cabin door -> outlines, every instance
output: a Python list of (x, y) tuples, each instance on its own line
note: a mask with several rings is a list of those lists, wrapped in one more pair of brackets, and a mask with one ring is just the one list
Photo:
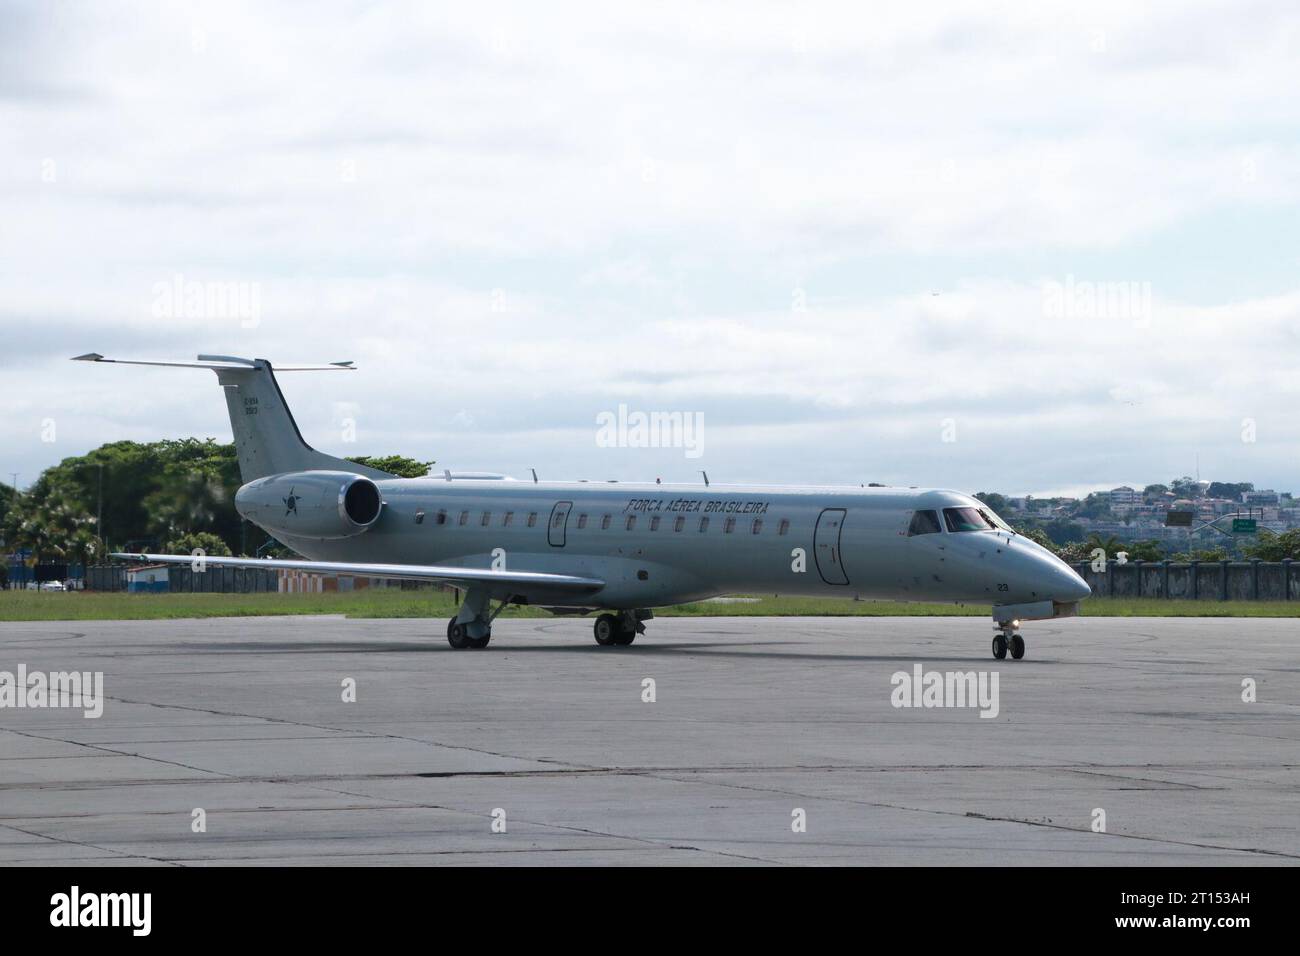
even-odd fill
[(825, 582), (832, 585), (847, 585), (849, 581), (844, 569), (842, 560), (841, 541), (842, 531), (846, 513), (846, 509), (824, 509), (818, 517), (814, 538), (814, 554), (819, 573)]
[(573, 502), (563, 501), (557, 503), (553, 508), (548, 525), (548, 540), (550, 545), (554, 547), (564, 547), (566, 542), (567, 520)]

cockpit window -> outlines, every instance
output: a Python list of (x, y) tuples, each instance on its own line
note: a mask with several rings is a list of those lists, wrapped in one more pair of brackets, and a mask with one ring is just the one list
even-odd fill
[(980, 509), (972, 507), (944, 508), (944, 518), (949, 532), (969, 532), (995, 530), (996, 526), (984, 516)]
[(934, 533), (939, 533), (941, 529), (937, 512), (932, 510), (917, 510), (912, 517), (907, 536), (911, 536)]
[(1014, 529), (994, 512), (988, 509), (979, 509), (982, 516), (998, 529), (1011, 534), (1015, 533)]

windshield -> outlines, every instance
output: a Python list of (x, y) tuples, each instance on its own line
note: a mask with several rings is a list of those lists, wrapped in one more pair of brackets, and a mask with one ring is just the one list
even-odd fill
[(973, 507), (962, 507), (958, 508), (945, 508), (943, 513), (948, 531), (956, 533), (995, 530), (996, 526), (983, 513), (980, 509)]
[(908, 536), (913, 536), (932, 533), (939, 533), (941, 529), (937, 512), (932, 510), (919, 510), (914, 513), (908, 531)]
[(999, 529), (1010, 534), (1016, 534), (1015, 530), (1006, 522), (990, 509), (979, 509), (981, 514), (989, 521)]

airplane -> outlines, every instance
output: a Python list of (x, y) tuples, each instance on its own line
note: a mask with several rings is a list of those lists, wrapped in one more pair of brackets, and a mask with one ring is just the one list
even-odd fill
[[(439, 583), (463, 590), (463, 602), (446, 627), (452, 649), (486, 648), (495, 618), (509, 605), (537, 605), (557, 614), (596, 615), (594, 639), (601, 646), (630, 646), (659, 608), (738, 593), (989, 604), (994, 622), (993, 657), (1021, 659), (1026, 652), (1020, 622), (1073, 616), (1091, 590), (1078, 574), (1054, 554), (1013, 530), (981, 500), (950, 490), (886, 487), (725, 485), (694, 484), (567, 481), (517, 480), (494, 473), (458, 472), (407, 479), (317, 451), (305, 442), (282, 395), (275, 371), (356, 371), (353, 362), (274, 368), (268, 360), (201, 354), (192, 362), (111, 359), (89, 352), (75, 361), (213, 370), (225, 394), (242, 480), (235, 502), (239, 514), (306, 559), (203, 557), (205, 565), (286, 570)], [(156, 563), (195, 564), (196, 555), (113, 553), (115, 558)]]

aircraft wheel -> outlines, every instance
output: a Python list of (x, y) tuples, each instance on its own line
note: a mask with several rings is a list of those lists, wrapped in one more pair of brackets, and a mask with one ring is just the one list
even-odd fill
[(479, 649), (486, 648), (491, 640), (491, 633), (489, 629), (487, 634), (479, 638), (467, 638), (469, 648)]
[(1025, 643), (1023, 639), (1019, 634), (1014, 634), (1010, 641), (1010, 652), (1013, 659), (1018, 660), (1024, 657), (1025, 650)]
[(609, 646), (617, 643), (621, 631), (619, 619), (616, 615), (606, 613), (600, 615), (594, 623), (593, 629), (596, 642), (602, 646)]
[(447, 635), (448, 642), (453, 649), (464, 649), (471, 646), (471, 640), (464, 625), (457, 623), (456, 617), (452, 617), (449, 621)]
[(615, 638), (614, 643), (621, 646), (631, 645), (634, 641), (637, 635), (636, 627), (625, 627), (619, 629)]
[(995, 658), (1000, 660), (1006, 658), (1008, 647), (1008, 642), (1006, 636), (999, 634), (992, 639), (992, 651)]

